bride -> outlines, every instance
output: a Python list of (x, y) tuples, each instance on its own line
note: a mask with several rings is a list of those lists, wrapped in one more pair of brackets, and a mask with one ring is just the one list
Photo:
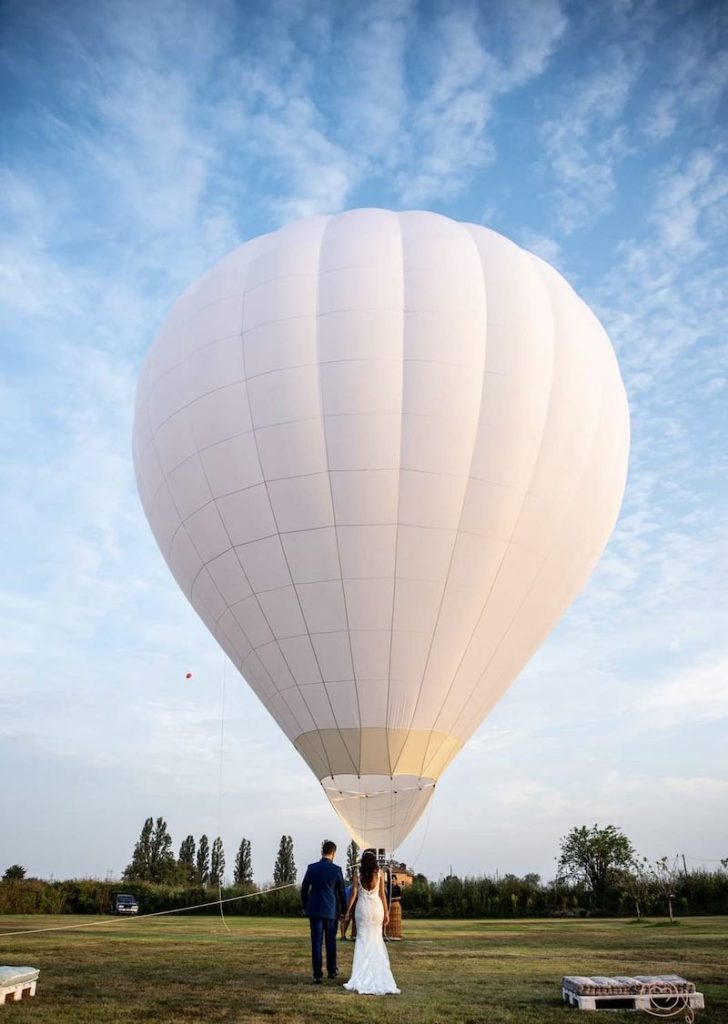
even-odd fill
[(374, 854), (367, 849), (362, 856), (359, 878), (354, 878), (352, 893), (346, 910), (345, 921), (350, 921), (352, 909), (355, 904), (356, 942), (350, 980), (342, 987), (360, 994), (400, 994), (392, 975), (382, 930), (388, 921), (388, 911), (383, 877)]

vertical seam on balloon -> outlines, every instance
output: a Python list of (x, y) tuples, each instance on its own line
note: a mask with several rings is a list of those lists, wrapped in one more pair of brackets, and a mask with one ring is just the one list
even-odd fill
[[(174, 540), (181, 531), (184, 531), (190, 544), (191, 544), (200, 560), (201, 565), (190, 583), (188, 599), (192, 604), (192, 595), (195, 585), (201, 574), (205, 570), (208, 563), (204, 561), (198, 547), (187, 529), (185, 525), (186, 520), (182, 519), (177, 503), (167, 483), (167, 478), (163, 477), (165, 484), (166, 484), (170, 499), (174, 507), (180, 522), (170, 541), (167, 554), (163, 552), (165, 559), (171, 558), (171, 550)], [(212, 583), (220, 598), (227, 610), (227, 603), (215, 581), (208, 572)], [(156, 434), (152, 438), (151, 444), (154, 448), (154, 452), (162, 472), (161, 463), (156, 445)], [(214, 627), (215, 631), (222, 616), (218, 616)], [(240, 627), (243, 634), (249, 643), (251, 642), (244, 630)], [(250, 644), (252, 652), (254, 646)]]
[(414, 823), (422, 812), (429, 801), (434, 790), (431, 790), (430, 795), (425, 802), (424, 806), (420, 810), (418, 798), (418, 793), (422, 792), (422, 788), (418, 787), (413, 790), (409, 797), (409, 805), (403, 817), (399, 830), (399, 834), (406, 836), (414, 825)]
[[(533, 463), (528, 486), (524, 490), (520, 508), (507, 543), (476, 621), (453, 674), (448, 688), (441, 702), (433, 723), (423, 760), (423, 768), (428, 759), (433, 736), (440, 718), (453, 690), (456, 678), (469, 651), (474, 637), (487, 607), (503, 566), (511, 547), (513, 539), (524, 511), (526, 500), (542, 454), (545, 435), (542, 434), (537, 453)], [(546, 285), (542, 284), (549, 297), (549, 308), (551, 315), (552, 358), (551, 365), (551, 378), (549, 386), (549, 397), (543, 420), (543, 425), (547, 424), (552, 403), (555, 377), (554, 369), (556, 358), (556, 335), (551, 297)], [(485, 282), (484, 267), (476, 239), (468, 226), (464, 225), (476, 246), (479, 256), (487, 302), (487, 286)], [(440, 740), (433, 753), (440, 749), (444, 740)], [(524, 260), (530, 255), (519, 248)]]
[[(468, 471), (463, 489), (461, 506), (455, 531), (447, 569), (444, 580), (435, 622), (432, 629), (428, 650), (419, 685), (417, 697), (410, 719), (409, 729), (413, 727), (414, 722), (420, 702), (442, 612), (459, 536), (472, 473), (473, 462), (478, 441), (479, 427), (482, 414), (485, 381), (486, 377), (485, 369), (487, 354), (487, 305), (488, 299), (480, 252), (475, 239), (465, 225), (461, 225), (471, 245), (478, 263), (479, 275), (482, 286), (482, 298), (485, 311), (484, 327), (485, 339), (481, 369), (480, 393), (477, 417), (474, 424)], [(425, 746), (420, 767), (419, 778), (424, 776), (434, 725)]]
[[(202, 565), (195, 578), (195, 583), (201, 574), (203, 570), (207, 571), (209, 577), (211, 581), (218, 593), (222, 602), (225, 606), (223, 612), (215, 619), (212, 634), (217, 640), (219, 630), (232, 642), (225, 629), (220, 624), (225, 614), (230, 611), (238, 627), (250, 646), (250, 651), (247, 652), (245, 656), (240, 658), (240, 665), (236, 666), (245, 679), (243, 667), (251, 654), (256, 653), (263, 647), (272, 642), (276, 642), (276, 644), (280, 649), (272, 629), (259, 601), (257, 596), (250, 585), (249, 579), (243, 567), (239, 557), (234, 547), (229, 549), (235, 552), (239, 567), (247, 584), (251, 591), (249, 596), (241, 600), (246, 600), (250, 597), (254, 597), (260, 611), (272, 636), (272, 641), (268, 641), (264, 644), (254, 645), (247, 633), (233, 613), (233, 606), (229, 605), (226, 599), (220, 590), (212, 574), (207, 568), (211, 561), (216, 559), (211, 559)], [(266, 706), (275, 696), (282, 696), (289, 710), (299, 729), (302, 729), (301, 724), (293, 710), (284, 695), (284, 691), (280, 689), (262, 660), (258, 656), (258, 661), (269, 680), (273, 688), (274, 692), (269, 698), (264, 699), (255, 691), (262, 703)], [(280, 652), (290, 672), (290, 668), (281, 650)], [(216, 509), (219, 517), (222, 521), (219, 511), (216, 505)], [(194, 543), (188, 532), (188, 537), (195, 547)], [(223, 528), (227, 532), (224, 522), (222, 522)], [(236, 605), (242, 602), (235, 602)], [(229, 533), (228, 540), (230, 540)]]
[[(224, 628), (219, 626), (225, 611), (231, 610), (215, 581), (212, 574), (207, 567), (212, 559), (206, 562), (203, 558), (197, 545), (190, 535), (185, 525), (186, 519), (182, 519), (176, 502), (167, 481), (167, 476), (164, 472), (157, 445), (157, 434), (165, 421), (163, 421), (152, 436), (151, 445), (154, 445), (154, 451), (168, 491), (170, 499), (180, 520), (179, 526), (175, 530), (170, 542), (169, 553), (171, 555), (172, 546), (177, 535), (180, 529), (184, 529), (187, 539), (196, 552), (202, 563), (190, 585), (189, 590), (189, 599), (191, 604), (191, 596), (197, 582), (204, 569), (206, 569), (212, 584), (225, 608), (217, 617), (214, 623), (212, 634), (217, 641), (218, 628), (220, 629), (232, 647), (233, 645), (230, 638)], [(248, 651), (244, 657), (240, 655), (240, 664), (237, 668), (242, 675), (244, 662), (256, 648), (255, 648), (248, 635), (239, 622), (235, 620), (241, 632), (250, 646), (250, 651)], [(152, 386), (152, 373), (147, 373), (147, 401), (149, 412), (149, 427), (152, 427), (152, 408), (151, 404)], [(209, 490), (213, 503), (215, 500), (207, 474), (200, 453), (196, 451), (195, 455), (199, 461), (201, 469)], [(277, 689), (272, 677), (261, 661), (261, 665), (273, 688)], [(222, 524), (223, 528), (227, 532), (225, 525), (216, 503), (215, 508)], [(241, 570), (249, 587), (250, 587), (250, 582), (241, 563)], [(190, 421), (189, 428), (193, 438), (195, 436), (195, 430)], [(241, 339), (242, 337), (242, 320), (243, 316), (241, 310)], [(242, 306), (245, 301), (245, 294), (241, 298)], [(227, 538), (231, 545), (232, 543), (228, 533)], [(188, 401), (186, 409), (192, 403)], [(196, 607), (193, 603), (191, 607)]]
[[(250, 585), (250, 582), (234, 547), (228, 550), (235, 551), (239, 567), (251, 592), (247, 597), (254, 597), (261, 613), (272, 636), (272, 641), (268, 641), (264, 644), (259, 644), (256, 646), (252, 643), (247, 633), (233, 613), (233, 606), (229, 605), (226, 599), (217, 585), (212, 574), (206, 569), (209, 562), (204, 564), (197, 574), (196, 580), (205, 568), (210, 579), (218, 593), (225, 607), (223, 612), (218, 616), (214, 623), (212, 631), (213, 636), (217, 639), (219, 630), (232, 642), (224, 627), (220, 625), (223, 618), (228, 611), (231, 612), (236, 623), (241, 632), (250, 646), (250, 651), (247, 652), (245, 656), (240, 658), (240, 665), (236, 666), (245, 679), (243, 666), (251, 654), (255, 654), (264, 646), (272, 642), (276, 642), (276, 644), (280, 649), (267, 618), (261, 606), (257, 596)], [(257, 691), (254, 691), (266, 708), (268, 704), (275, 696), (281, 696), (285, 702), (289, 710), (299, 729), (302, 729), (301, 724), (293, 710), (284, 695), (284, 691), (280, 689), (262, 660), (258, 656), (258, 661), (269, 680), (273, 688), (274, 692), (271, 696), (265, 699), (261, 698)], [(223, 521), (218, 509), (217, 510), (219, 518)], [(285, 657), (280, 650), (281, 655), (285, 661)], [(290, 672), (290, 667), (286, 661), (286, 664)], [(224, 523), (222, 528), (226, 529)], [(242, 602), (235, 602), (236, 605)], [(241, 600), (246, 600), (249, 598), (245, 598)], [(192, 538), (189, 540), (193, 543)]]
[[(238, 551), (233, 543), (228, 529), (222, 516), (215, 496), (210, 485), (208, 476), (202, 460), (198, 455), (201, 470), (211, 495), (216, 512), (230, 544), (230, 549), (233, 551), (241, 572), (248, 586), (262, 616), (277, 646), (289, 672), (293, 675), (289, 664), (283, 652), (277, 643), (277, 639), (258, 597), (251, 584), (242, 562)], [(246, 294), (243, 281), (243, 291), (240, 298), (241, 303), (240, 310), (240, 335), (241, 357), (243, 372), (243, 384), (249, 410), (250, 406), (245, 376), (244, 333), (243, 329), (245, 300)], [(272, 699), (280, 693), (280, 689), (262, 660), (258, 659), (275, 692), (268, 700)], [(298, 729), (304, 731), (302, 726), (296, 714), (286, 698), (281, 695)], [(231, 610), (208, 569), (208, 573), (225, 606), (225, 611)], [(244, 679), (243, 666), (249, 655), (258, 649), (251, 642), (251, 650), (241, 662), (240, 671)], [(222, 612), (215, 622), (213, 634), (217, 640), (217, 632), (221, 620), (226, 612)], [(245, 631), (236, 619), (243, 635), (250, 641)], [(194, 437), (195, 433), (194, 426), (190, 422), (190, 428)], [(205, 566), (215, 559), (211, 559), (205, 563)], [(262, 702), (267, 706), (268, 701)]]
[[(506, 630), (499, 639), (484, 668), (471, 688), (467, 698), (463, 703), (463, 707), (467, 706), (475, 693), (489, 667), (505, 639), (510, 632), (523, 607), (527, 601), (548, 560), (548, 553), (543, 558), (541, 564), (537, 570), (533, 579), (526, 593), (516, 609)], [(602, 420), (605, 389), (604, 374), (600, 372), (600, 394), (598, 411), (595, 417), (595, 422), (593, 432), (588, 451), (580, 477), (579, 483), (574, 489), (569, 506), (570, 507), (576, 499), (580, 491), (584, 478), (588, 472), (592, 460), (594, 447), (600, 428)], [(537, 262), (533, 258), (530, 253), (526, 253), (533, 264), (536, 271), (543, 281), (543, 276)], [(549, 411), (551, 407), (551, 397), (553, 394), (553, 385), (555, 378), (555, 374), (552, 374), (552, 379), (551, 394), (549, 402)], [(553, 303), (549, 289), (549, 303), (551, 310), (553, 323)], [(545, 439), (545, 435), (543, 436), (536, 467), (540, 460), (543, 443)], [(605, 350), (602, 348), (600, 370), (603, 369), (604, 355)], [(523, 507), (514, 528), (514, 535), (518, 526), (523, 509)], [(465, 652), (467, 653), (475, 631), (474, 629)], [(554, 352), (556, 348), (556, 333), (554, 330)], [(478, 621), (478, 625), (485, 609), (485, 605), (479, 617)], [(462, 714), (462, 709), (457, 716), (456, 721), (458, 721)], [(444, 701), (437, 718), (444, 708), (445, 703)], [(499, 572), (504, 560), (502, 560), (498, 572)], [(548, 285), (544, 282), (544, 286), (548, 289)], [(509, 542), (507, 550), (511, 547)], [(554, 359), (554, 367), (557, 360)], [(464, 654), (460, 664), (466, 655)], [(437, 753), (438, 746), (434, 753)], [(567, 609), (563, 609), (562, 613)], [(532, 650), (531, 657), (534, 652)]]
[(394, 840), (395, 834), (394, 830), (395, 822), (395, 804), (397, 801), (397, 792), (390, 786), (390, 812), (389, 835), (389, 841), (387, 845), (387, 850), (391, 853), (394, 847)]
[(406, 292), (404, 242), (401, 217), (396, 213), (396, 221), (399, 237), (401, 285), (401, 328), (400, 332), (401, 348), (401, 379), (399, 455), (397, 469), (397, 504), (395, 520), (395, 539), (392, 587), (392, 600), (390, 624), (388, 665), (387, 678), (387, 698), (385, 724), (385, 735), (387, 747), (387, 756), (390, 779), (394, 775), (396, 764), (393, 760), (389, 739), (392, 661), (393, 655), (394, 624), (397, 588), (397, 576), (402, 478), (402, 466), (404, 423), (405, 373), (404, 361), (406, 341), (405, 337), (406, 321)]
[(154, 493), (150, 498), (150, 507), (154, 508), (157, 496), (163, 485), (167, 487), (168, 493), (177, 514), (179, 521), (169, 539), (166, 551), (162, 551), (163, 556), (168, 563), (174, 541), (184, 522), (169, 487), (167, 475), (164, 470), (156, 443), (156, 435), (160, 427), (155, 431), (152, 426), (151, 405), (151, 350), (146, 362), (146, 405), (148, 426), (150, 438), (148, 444), (143, 453), (140, 453), (140, 466), (141, 459), (148, 449), (152, 449), (161, 477), (161, 482)]
[[(248, 386), (245, 367), (245, 341), (244, 318), (246, 291), (242, 295), (241, 316), (241, 329), (240, 334), (243, 371), (243, 382), (253, 429), (253, 438), (260, 471), (278, 538), (280, 546), (302, 619), (306, 624), (306, 618), (304, 614), (297, 588), (294, 582), (284, 545), (282, 544), (276, 515), (271, 499), (267, 480), (264, 475), (257, 438), (252, 409), (250, 405)], [(319, 739), (326, 764), (329, 768), (329, 772), (333, 777), (332, 766), (323, 739), (321, 731), (304, 694), (298, 689), (299, 694), (307, 710)], [(261, 612), (270, 630), (274, 640), (290, 674), (295, 681), (296, 677), (284, 652), (281, 647), (256, 594), (253, 592)], [(333, 708), (326, 688), (317, 654), (312, 642), (311, 647), (328, 701), (333, 715)], [(300, 729), (299, 736), (311, 730), (303, 730), (296, 716), (292, 713)], [(242, 563), (236, 550), (236, 555), (243, 571)], [(285, 696), (286, 705), (290, 708)]]
[[(180, 526), (175, 532), (174, 537), (176, 537), (180, 530), (184, 530), (188, 540), (197, 554), (202, 564), (190, 586), (189, 597), (190, 602), (194, 608), (195, 607), (192, 603), (192, 595), (194, 586), (197, 580), (204, 569), (206, 569), (208, 562), (205, 562), (198, 548), (193, 539), (182, 522)], [(223, 604), (225, 605), (225, 611), (230, 610), (226, 600), (220, 590), (216, 582), (208, 570), (208, 575)], [(217, 640), (217, 630), (221, 619), (226, 612), (222, 612), (220, 616), (215, 620), (212, 632), (213, 637)], [(254, 648), (246, 632), (238, 621), (237, 623), (246, 641), (250, 644), (251, 652), (255, 649)], [(168, 487), (171, 502), (174, 506), (178, 516), (180, 515), (175, 499)], [(156, 434), (152, 440), (156, 457), (159, 459), (159, 455), (156, 446)], [(273, 687), (275, 688), (275, 683), (267, 669), (263, 666), (264, 669)], [(171, 542), (170, 544), (169, 554), (171, 558)], [(241, 666), (244, 660), (241, 656), (240, 660)], [(204, 467), (203, 469), (203, 476), (204, 474)], [(206, 481), (207, 483), (207, 478), (205, 476)], [(160, 469), (161, 467), (161, 461), (160, 463)]]
[[(606, 389), (604, 373), (600, 372), (600, 394), (598, 412), (595, 418), (595, 423), (588, 454), (583, 467), (578, 484), (574, 489), (569, 505), (569, 509), (580, 495), (584, 480), (593, 462), (593, 453), (602, 425), (606, 407), (605, 399)], [(500, 647), (510, 632), (521, 610), (537, 584), (549, 559), (550, 552), (544, 556), (542, 562), (523, 599), (514, 613), (505, 632), (502, 636), (478, 679), (472, 688), (468, 697), (464, 704), (468, 704)], [(604, 370), (604, 364), (607, 354), (606, 349), (602, 348), (600, 370)], [(567, 610), (568, 604), (558, 615), (556, 620), (546, 630), (546, 636), (555, 623)]]
[[(324, 406), (322, 379), (319, 360), (320, 344), (319, 322), (321, 261), (326, 234), (331, 221), (329, 220), (322, 234), (319, 250), (318, 272), (315, 276), (316, 284), (316, 324), (315, 339), (319, 405), (323, 439), (326, 470), (333, 521), (333, 527), (346, 627), (346, 634), (349, 650), (359, 726), (358, 731), (359, 746), (358, 761), (354, 766), (357, 776), (361, 776), (362, 758), (362, 720), (357, 678), (353, 654), (347, 598), (343, 575), (338, 532), (329, 459), (326, 416)], [(351, 752), (346, 742), (326, 688), (327, 695), (342, 745), (351, 758)]]

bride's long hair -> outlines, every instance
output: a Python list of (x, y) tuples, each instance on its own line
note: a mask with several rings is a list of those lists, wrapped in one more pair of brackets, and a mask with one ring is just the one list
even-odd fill
[(371, 850), (365, 850), (361, 857), (360, 876), (360, 881), (365, 888), (369, 889), (374, 878), (375, 874), (378, 870), (378, 864), (376, 856)]

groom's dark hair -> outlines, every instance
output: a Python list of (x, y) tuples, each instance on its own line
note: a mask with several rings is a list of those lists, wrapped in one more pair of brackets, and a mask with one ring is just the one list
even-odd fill
[(330, 840), (325, 840), (322, 845), (322, 856), (327, 856), (332, 853), (336, 852), (337, 847), (335, 843)]

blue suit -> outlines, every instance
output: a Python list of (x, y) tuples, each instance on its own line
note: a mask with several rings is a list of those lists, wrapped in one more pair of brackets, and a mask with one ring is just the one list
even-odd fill
[(345, 890), (342, 870), (329, 859), (322, 856), (321, 860), (308, 866), (302, 883), (301, 894), (304, 911), (309, 918), (311, 937), (313, 975), (316, 980), (322, 978), (322, 943), (325, 938), (326, 951), (327, 972), (330, 977), (335, 977), (337, 972), (336, 951), (336, 940), (337, 920), (346, 908)]

